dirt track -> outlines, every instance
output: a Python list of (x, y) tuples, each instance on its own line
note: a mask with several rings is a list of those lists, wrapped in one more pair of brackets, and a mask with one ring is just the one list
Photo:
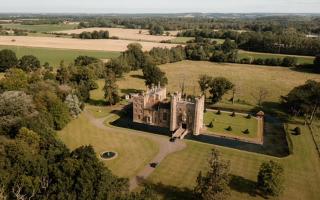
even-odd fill
[[(177, 34), (177, 31), (169, 31), (170, 35), (171, 36), (159, 36), (151, 35), (149, 34), (149, 30), (141, 29), (133, 29), (113, 28), (102, 28), (96, 27), (98, 28), (92, 28), (76, 29), (72, 30), (58, 31), (58, 33), (77, 34), (79, 34), (85, 31), (90, 32), (96, 31), (105, 30), (109, 31), (110, 36), (116, 36), (120, 38), (121, 39), (139, 40), (146, 41), (152, 41), (159, 42), (163, 40), (170, 40), (174, 39)], [(142, 31), (141, 32), (141, 33), (138, 32)]]
[(146, 52), (154, 47), (160, 47), (164, 48), (166, 47), (170, 48), (177, 45), (173, 44), (169, 44), (152, 42), (147, 42), (124, 40), (113, 40), (109, 39), (91, 40), (74, 39), (66, 38), (41, 37), (16, 36), (0, 36), (0, 45), (9, 45), (18, 46), (37, 47), (54, 48), (65, 49), (72, 49), (89, 50), (112, 51), (125, 51), (128, 44), (137, 42), (141, 44), (143, 48)]

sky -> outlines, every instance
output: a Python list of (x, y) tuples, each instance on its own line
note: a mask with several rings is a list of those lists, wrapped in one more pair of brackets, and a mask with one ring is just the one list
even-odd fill
[(320, 13), (320, 0), (0, 0), (0, 12), (24, 12), (28, 13), (32, 12), (37, 13), (53, 12), (66, 13), (72, 12), (83, 13), (175, 13), (192, 12), (215, 13), (240, 13), (265, 12), (288, 13)]

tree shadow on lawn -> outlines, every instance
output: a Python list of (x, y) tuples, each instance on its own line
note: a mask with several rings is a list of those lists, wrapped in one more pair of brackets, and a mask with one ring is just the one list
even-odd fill
[(161, 183), (153, 183), (149, 181), (144, 181), (143, 185), (148, 185), (158, 194), (163, 198), (161, 199), (172, 200), (196, 200), (195, 196), (192, 190), (188, 188), (181, 188), (173, 186), (167, 185), (165, 185)]
[(133, 77), (131, 78), (144, 79), (144, 76), (142, 75), (134, 74), (129, 76)]
[(129, 88), (130, 89), (121, 89), (121, 93), (126, 94), (140, 93), (144, 90), (133, 89)]
[(267, 199), (267, 197), (257, 189), (257, 184), (256, 182), (245, 178), (240, 176), (235, 175), (231, 175), (230, 181), (229, 184), (230, 189), (236, 191), (240, 193), (244, 193), (248, 194), (253, 197), (255, 197), (259, 196), (263, 198)]

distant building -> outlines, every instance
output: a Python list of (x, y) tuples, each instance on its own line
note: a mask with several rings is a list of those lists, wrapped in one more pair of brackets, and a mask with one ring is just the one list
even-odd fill
[(204, 97), (203, 96), (196, 98), (193, 100), (189, 100), (182, 98), (181, 93), (176, 93), (172, 94), (168, 99), (167, 97), (166, 88), (162, 88), (158, 86), (147, 90), (145, 93), (137, 94), (132, 95), (133, 109), (133, 122), (141, 123), (153, 126), (164, 127), (169, 128), (173, 133), (173, 137), (179, 138), (183, 138), (189, 133), (196, 135), (199, 135), (201, 130), (203, 127), (204, 101)]

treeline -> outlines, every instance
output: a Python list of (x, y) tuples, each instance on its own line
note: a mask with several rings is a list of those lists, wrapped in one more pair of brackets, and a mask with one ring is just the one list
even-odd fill
[(203, 30), (199, 30), (190, 30), (184, 31), (178, 34), (178, 36), (188, 37), (192, 37), (215, 38), (224, 39), (228, 38), (234, 40), (237, 44), (239, 48), (244, 50), (262, 52), (284, 54), (303, 55), (314, 56), (320, 52), (320, 39), (309, 38), (305, 35), (298, 32), (293, 29), (286, 29), (282, 31), (277, 33), (271, 32), (254, 32), (252, 31), (248, 32), (226, 31)]
[(109, 39), (109, 31), (101, 31), (103, 30), (99, 31), (87, 32), (85, 31), (83, 32), (78, 35), (73, 35), (73, 37), (77, 37), (83, 39)]
[[(119, 178), (112, 174), (99, 159), (91, 146), (83, 146), (71, 151), (56, 137), (56, 131), (65, 127), (70, 121), (81, 113), (89, 94), (88, 90), (96, 87), (94, 80), (100, 75), (104, 74), (104, 67), (102, 63), (85, 56), (75, 59), (75, 64), (65, 67), (62, 62), (56, 74), (48, 64), (38, 67), (34, 67), (18, 68), (14, 65), (1, 67), (6, 70), (4, 77), (0, 81), (0, 153), (1, 157), (0, 168), (0, 195), (5, 199), (81, 199), (85, 200), (108, 199), (156, 199), (155, 194), (148, 186), (139, 193), (129, 193), (129, 179)], [(5, 64), (0, 56), (1, 64)], [(103, 71), (97, 72), (101, 66)], [(10, 50), (4, 50), (0, 52), (7, 52)]]

